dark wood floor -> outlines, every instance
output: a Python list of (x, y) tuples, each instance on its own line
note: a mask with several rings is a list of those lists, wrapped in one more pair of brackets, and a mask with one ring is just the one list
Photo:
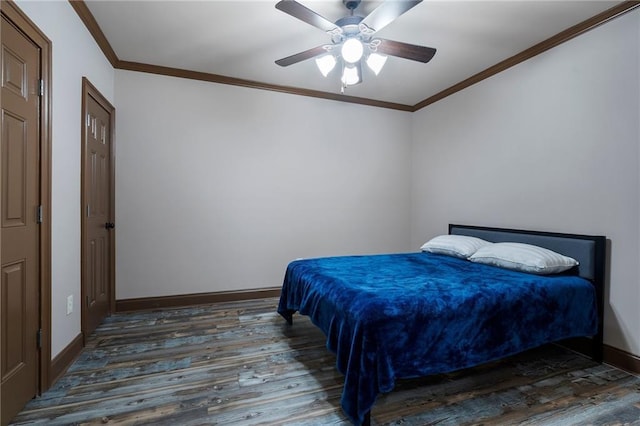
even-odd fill
[[(98, 328), (79, 358), (64, 376), (46, 393), (30, 402), (14, 420), (15, 424), (110, 424), (197, 425), (208, 424), (231, 425), (309, 425), (348, 424), (339, 404), (343, 378), (334, 368), (335, 358), (325, 347), (323, 334), (305, 317), (297, 315), (291, 328), (275, 312), (277, 299), (260, 300), (115, 315)], [(450, 374), (400, 381), (394, 392), (380, 396), (372, 412), (372, 425), (465, 425), (469, 424), (576, 425), (640, 425), (640, 378), (603, 364), (598, 364), (556, 346), (549, 346), (497, 362)]]

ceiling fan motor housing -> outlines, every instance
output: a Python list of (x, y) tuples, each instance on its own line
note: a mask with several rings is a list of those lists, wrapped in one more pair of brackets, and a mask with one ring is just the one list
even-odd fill
[(340, 19), (335, 22), (335, 25), (341, 28), (343, 33), (346, 35), (354, 35), (359, 33), (359, 24), (364, 18), (360, 16), (351, 15), (353, 16), (348, 16)]

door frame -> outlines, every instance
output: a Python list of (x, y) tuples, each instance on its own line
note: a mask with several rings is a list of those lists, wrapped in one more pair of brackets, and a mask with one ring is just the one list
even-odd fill
[[(115, 138), (114, 134), (115, 124), (115, 108), (111, 104), (86, 77), (82, 77), (81, 131), (81, 232), (81, 330), (83, 338), (83, 345), (86, 345), (88, 324), (88, 315), (86, 307), (86, 283), (84, 278), (87, 266), (85, 261), (87, 249), (86, 239), (87, 233), (87, 225), (85, 208), (87, 204), (86, 195), (86, 188), (84, 176), (85, 172), (86, 146), (86, 117), (88, 113), (88, 107), (89, 97), (94, 100), (110, 114), (109, 134), (110, 150), (109, 156), (110, 164), (109, 177), (111, 185), (109, 197), (110, 209), (109, 214), (111, 222), (115, 222)], [(109, 296), (109, 316), (115, 312), (115, 228), (109, 231), (109, 284), (108, 288)]]
[[(51, 385), (51, 240), (51, 149), (52, 145), (51, 136), (51, 76), (52, 54), (51, 42), (19, 7), (12, 0), (6, 1), (2, 0), (0, 4), (0, 13), (36, 45), (40, 50), (40, 73), (43, 84), (43, 90), (40, 99), (40, 201), (43, 211), (43, 219), (39, 229), (40, 247), (39, 255), (40, 259), (39, 293), (41, 341), (41, 346), (39, 350), (39, 393), (46, 391)], [(0, 333), (2, 328), (0, 323)]]

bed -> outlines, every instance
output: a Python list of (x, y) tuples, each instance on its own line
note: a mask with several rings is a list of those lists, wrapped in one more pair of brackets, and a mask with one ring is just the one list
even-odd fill
[(336, 353), (336, 367), (345, 377), (341, 400), (342, 409), (354, 424), (369, 424), (371, 410), (378, 394), (393, 391), (396, 379), (417, 377), (448, 372), (474, 366), (553, 342), (560, 342), (599, 361), (602, 357), (603, 296), (606, 237), (540, 232), (449, 224), (449, 234), (480, 238), (492, 243), (517, 242), (536, 245), (576, 259), (580, 264), (565, 272), (544, 276), (510, 270), (441, 254), (421, 252), (358, 256), (345, 256), (295, 260), (287, 266), (278, 311), (291, 325), (295, 311), (307, 316), (326, 334), (326, 347)]

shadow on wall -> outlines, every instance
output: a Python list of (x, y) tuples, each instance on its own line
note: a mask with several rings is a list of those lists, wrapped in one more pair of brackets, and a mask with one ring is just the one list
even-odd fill
[(627, 334), (633, 332), (630, 330), (624, 330), (624, 324), (620, 322), (613, 306), (610, 301), (611, 293), (611, 268), (612, 246), (612, 241), (609, 239), (606, 240), (605, 275), (605, 289), (604, 300), (609, 309), (605, 309), (605, 322), (608, 326), (607, 328), (616, 330), (616, 339), (621, 343), (616, 343), (617, 348), (625, 351), (629, 351), (630, 343), (625, 337)]

